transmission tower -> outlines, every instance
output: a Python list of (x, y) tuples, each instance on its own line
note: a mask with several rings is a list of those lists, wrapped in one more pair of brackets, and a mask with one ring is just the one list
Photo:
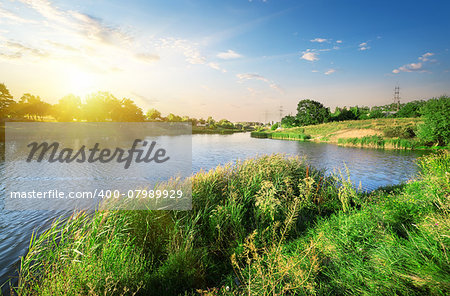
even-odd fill
[(280, 121), (278, 122), (280, 122), (279, 126), (281, 127), (281, 123), (283, 115), (283, 107), (284, 106), (280, 105), (279, 110)]
[(397, 104), (397, 112), (399, 111), (400, 107), (400, 90), (399, 86), (396, 86), (394, 90), (394, 104)]

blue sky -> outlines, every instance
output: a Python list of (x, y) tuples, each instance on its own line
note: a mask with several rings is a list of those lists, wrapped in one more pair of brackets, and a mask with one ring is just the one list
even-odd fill
[(0, 80), (6, 84), (17, 99), (25, 92), (36, 94), (51, 102), (55, 102), (69, 92), (82, 96), (98, 90), (110, 91), (118, 97), (131, 97), (144, 109), (157, 108), (164, 114), (173, 113), (198, 117), (227, 118), (234, 121), (245, 120), (277, 120), (279, 105), (283, 106), (284, 114), (294, 113), (298, 100), (306, 98), (317, 100), (330, 107), (356, 105), (370, 106), (391, 103), (395, 85), (400, 85), (402, 101), (427, 98), (450, 93), (450, 21), (448, 17), (450, 6), (448, 1), (327, 1), (249, 0), (219, 1), (38, 1), (27, 0), (11, 1), (0, 1)]

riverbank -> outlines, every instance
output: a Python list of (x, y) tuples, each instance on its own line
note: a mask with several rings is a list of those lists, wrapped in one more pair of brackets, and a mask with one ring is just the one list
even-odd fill
[(59, 221), (39, 237), (33, 237), (28, 254), (22, 261), (18, 291), (20, 295), (90, 295), (111, 294), (163, 295), (262, 294), (363, 294), (444, 295), (450, 292), (450, 287), (447, 280), (450, 275), (448, 252), (450, 241), (450, 222), (448, 209), (450, 157), (446, 152), (419, 160), (421, 175), (405, 184), (364, 194), (353, 188), (347, 178), (326, 178), (323, 173), (307, 166), (301, 159), (278, 156), (265, 156), (193, 175), (193, 210), (185, 212), (128, 211), (112, 212), (97, 212), (92, 216), (77, 214), (67, 221)]
[(231, 128), (213, 127), (209, 127), (193, 126), (192, 129), (192, 134), (231, 134), (245, 132), (249, 130), (245, 130), (236, 128)]
[(321, 142), (351, 147), (392, 149), (413, 149), (417, 150), (440, 149), (449, 149), (449, 147), (425, 146), (416, 136), (418, 125), (424, 122), (419, 118), (380, 118), (376, 119), (345, 121), (325, 123), (321, 124), (294, 128), (288, 128), (274, 131), (266, 130), (251, 133), (251, 137), (262, 138), (267, 138), (287, 140), (293, 140)]

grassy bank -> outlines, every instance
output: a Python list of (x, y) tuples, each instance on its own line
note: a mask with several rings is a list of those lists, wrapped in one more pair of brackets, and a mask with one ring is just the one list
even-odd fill
[(446, 149), (449, 147), (426, 147), (416, 136), (418, 125), (422, 123), (421, 119), (417, 118), (379, 118), (381, 119), (357, 120), (351, 121), (333, 122), (316, 125), (284, 129), (276, 131), (266, 130), (252, 133), (251, 136), (258, 138), (265, 138), (295, 140), (309, 140), (317, 142), (324, 142), (347, 146), (370, 148), (397, 149), (431, 149), (441, 148)]
[(245, 132), (245, 130), (234, 128), (211, 127), (206, 127), (194, 126), (192, 128), (192, 134), (231, 134), (241, 132)]
[(450, 239), (449, 198), (450, 186), (450, 154), (443, 153), (420, 160), (421, 176), (403, 185), (366, 194), (357, 191), (345, 177), (327, 178), (297, 158), (285, 158), (279, 155), (261, 157), (193, 175), (193, 211), (178, 212), (136, 211), (97, 212), (92, 216), (77, 214), (67, 221), (58, 221), (40, 237), (33, 237), (27, 256), (22, 260), (18, 294), (23, 295), (225, 295), (282, 295), (347, 295), (351, 294), (382, 295), (445, 295), (450, 293), (450, 264), (448, 256)]

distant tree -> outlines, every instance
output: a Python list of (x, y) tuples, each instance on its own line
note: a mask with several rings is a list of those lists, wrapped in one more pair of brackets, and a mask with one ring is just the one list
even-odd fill
[(420, 117), (421, 115), (421, 108), (427, 103), (424, 101), (413, 101), (407, 103), (396, 113), (396, 117), (403, 118), (401, 117), (407, 118)]
[(207, 124), (210, 125), (214, 125), (215, 124), (215, 120), (210, 116), (209, 116), (206, 121)]
[(446, 145), (450, 145), (450, 98), (446, 96), (442, 96), (442, 97), (429, 100), (423, 107), (422, 111), (424, 118), (424, 123), (419, 128), (418, 135), (420, 139), (431, 144)]
[(336, 107), (335, 111), (331, 116), (331, 120), (334, 121), (357, 120), (357, 116), (354, 114), (357, 113), (352, 111), (353, 106), (349, 111), (346, 107), (340, 108)]
[(161, 120), (162, 119), (161, 114), (161, 112), (154, 108), (150, 109), (149, 109), (146, 114), (147, 119), (151, 121)]
[(385, 116), (382, 110), (380, 109), (376, 109), (372, 108), (371, 112), (369, 114), (369, 118), (372, 119), (381, 118), (385, 117)]
[(145, 117), (141, 108), (136, 105), (133, 100), (132, 100), (128, 98), (124, 98), (120, 103), (120, 108), (118, 109), (114, 109), (113, 117), (112, 119), (113, 121), (124, 122), (139, 122), (144, 121)]
[(226, 119), (222, 119), (216, 123), (216, 125), (223, 128), (227, 128), (229, 129), (234, 128), (234, 124), (228, 120)]
[(369, 115), (370, 111), (370, 108), (368, 107), (361, 107), (359, 108), (359, 112), (358, 119), (360, 120), (369, 119), (368, 113)]
[(182, 120), (183, 119), (179, 116), (171, 113), (166, 117), (169, 122), (181, 122)]
[(39, 118), (41, 119), (45, 116), (50, 114), (51, 106), (49, 103), (43, 101), (39, 96), (35, 96), (27, 93), (20, 98), (19, 103), (15, 106), (16, 110), (15, 112), (20, 115), (28, 118), (29, 119), (33, 119), (35, 120)]
[(0, 83), (0, 118), (4, 118), (8, 116), (10, 111), (10, 107), (15, 103), (12, 96), (6, 86), (2, 83)]
[(278, 122), (276, 123), (271, 126), (271, 130), (275, 130), (279, 127), (279, 123)]
[(283, 117), (281, 121), (281, 126), (284, 128), (289, 128), (294, 127), (299, 125), (297, 118), (294, 116), (289, 115), (284, 117)]
[(198, 119), (194, 118), (190, 118), (189, 120), (192, 124), (192, 126), (197, 126), (197, 125), (199, 121)]
[(64, 97), (58, 101), (58, 103), (53, 106), (52, 110), (52, 114), (57, 121), (64, 122), (72, 122), (76, 118), (80, 118), (81, 102), (80, 98), (72, 94), (71, 94)]
[(87, 96), (86, 102), (82, 107), (82, 112), (83, 116), (87, 121), (92, 122), (100, 122), (110, 120), (114, 120), (120, 117), (119, 113), (121, 108), (121, 102), (110, 93), (108, 92), (98, 92)]
[(297, 110), (297, 119), (300, 126), (309, 125), (319, 124), (321, 123), (328, 122), (330, 115), (329, 109), (324, 107), (321, 103), (313, 100), (302, 100), (298, 103)]

